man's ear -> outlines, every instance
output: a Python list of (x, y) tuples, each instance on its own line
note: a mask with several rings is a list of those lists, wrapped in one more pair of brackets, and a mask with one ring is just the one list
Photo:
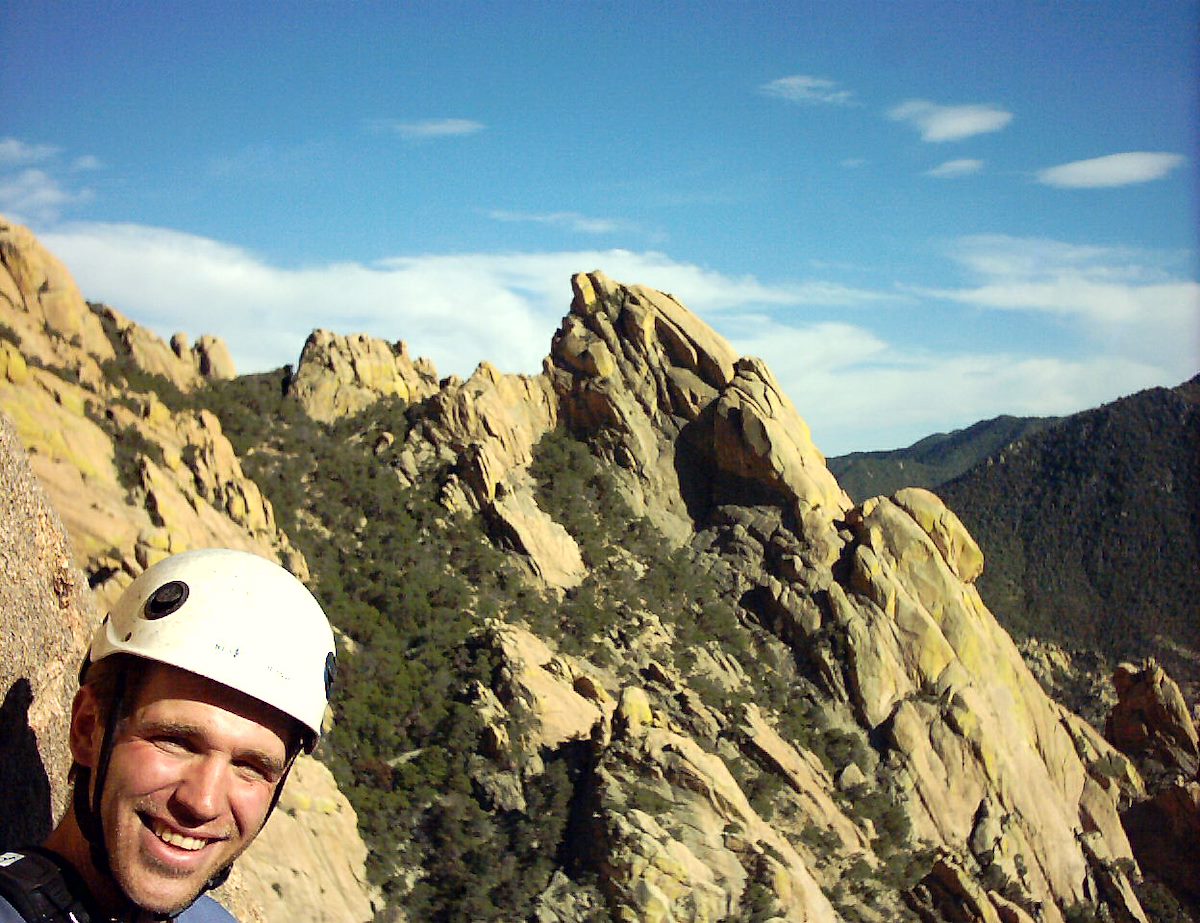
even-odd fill
[(85, 685), (78, 690), (73, 700), (69, 739), (70, 746), (74, 762), (85, 768), (92, 769), (97, 763), (102, 743), (104, 724), (99, 702), (92, 688)]

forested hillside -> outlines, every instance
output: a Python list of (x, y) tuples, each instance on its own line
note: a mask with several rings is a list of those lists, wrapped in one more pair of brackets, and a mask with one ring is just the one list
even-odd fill
[(938, 486), (963, 474), (983, 462), (1010, 443), (1054, 426), (1059, 418), (1040, 418), (1001, 416), (952, 432), (930, 435), (903, 449), (857, 452), (829, 458), (829, 467), (845, 490), (859, 503), (872, 496), (887, 496), (904, 487), (923, 487), (936, 490)]
[(1049, 431), (1029, 436), (1003, 449), (994, 458), (936, 489), (961, 517), (986, 553), (987, 565), (979, 583), (983, 597), (1012, 632), (1100, 650), (1115, 660), (1157, 655), (1177, 677), (1194, 683), (1200, 678), (1200, 378), (1171, 389), (1156, 388), (1068, 418)]

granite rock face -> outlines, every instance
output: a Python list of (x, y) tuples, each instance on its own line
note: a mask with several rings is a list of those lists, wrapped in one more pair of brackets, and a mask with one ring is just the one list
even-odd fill
[(0, 413), (0, 575), (0, 647), (0, 688), (4, 696), (0, 711), (0, 738), (5, 759), (0, 760), (0, 815), (5, 819), (0, 832), (0, 849), (43, 839), (65, 807), (66, 778), (71, 759), (67, 743), (67, 718), (78, 682), (78, 670), (100, 615), (83, 575), (73, 562), (64, 528), (32, 471), (27, 456), (8, 420)]
[(363, 335), (342, 336), (326, 330), (314, 330), (305, 343), (289, 389), (313, 419), (326, 422), (361, 410), (383, 397), (396, 397), (412, 402), (424, 399), (437, 391), (438, 386), (435, 368), (425, 359), (412, 360), (403, 341), (393, 344)]
[(271, 505), (244, 472), (216, 417), (204, 411), (172, 410), (151, 390), (137, 388), (137, 375), (154, 376), (185, 392), (206, 381), (233, 376), (233, 367), (223, 343), (205, 335), (191, 348), (181, 333), (169, 344), (107, 306), (88, 306), (65, 269), (25, 229), (0, 219), (0, 322), (10, 333), (0, 340), (0, 410), (8, 416), (29, 453), (33, 470), (65, 522), (75, 561), (104, 604), (110, 604), (137, 573), (165, 555), (195, 547), (222, 546), (249, 550), (279, 561), (303, 578), (308, 572), (304, 559), (277, 525)]
[[(539, 440), (563, 428), (606, 465), (635, 516), (645, 516), (730, 603), (731, 620), (755, 638), (753, 662), (655, 611), (644, 598), (614, 612), (583, 652), (535, 632), (516, 613), (480, 624), (469, 645), (488, 656), (489, 673), (462, 691), (483, 728), (469, 762), (474, 798), (497, 818), (530, 811), (532, 787), (556, 766), (570, 785), (568, 833), (535, 914), (538, 920), (582, 921), (598, 914), (625, 921), (838, 920), (843, 906), (865, 919), (1063, 921), (1080, 908), (1119, 920), (1146, 921), (1133, 887), (1139, 873), (1118, 809), (1146, 793), (1138, 769), (1084, 721), (1047, 697), (976, 589), (985, 555), (952, 511), (928, 490), (906, 489), (854, 505), (832, 477), (803, 420), (762, 361), (741, 356), (672, 296), (591, 273), (574, 276), (572, 301), (539, 376), (505, 375), (483, 362), (469, 379), (437, 381), (432, 367), (399, 344), (316, 331), (304, 349), (289, 391), (315, 421), (336, 421), (391, 396), (411, 405), (406, 433), (366, 432), (353, 437), (404, 484), (434, 483), (447, 514), (478, 515), (496, 544), (520, 562), (544, 599), (561, 602), (590, 575), (574, 538), (538, 504), (531, 467)], [(12, 312), (44, 319), (10, 324), (18, 341), (0, 337), (0, 401), (33, 454), (33, 468), (62, 512), (83, 570), (106, 592), (162, 554), (202, 540), (250, 548), (305, 569), (211, 413), (170, 410), (152, 395), (120, 390), (105, 377), (112, 356), (174, 381), (170, 357), (204, 376), (227, 368), (212, 343), (193, 351), (180, 337), (162, 351), (109, 309), (72, 314), (70, 279), (45, 256), (20, 256), (10, 229), (3, 293)], [(362, 883), (362, 853), (352, 838), (353, 816), (316, 765), (304, 764), (263, 841), (263, 858), (248, 856), (240, 880), (273, 920), (303, 904), (327, 900), (333, 918), (362, 919), (380, 909)], [(1187, 757), (1197, 749), (1167, 691), (1151, 706), (1127, 709), (1115, 737)], [(1166, 809), (1187, 835), (1192, 780), (1182, 778)], [(634, 553), (619, 549), (613, 579), (646, 571)], [(45, 304), (24, 279), (57, 272)], [(887, 881), (888, 889), (869, 891), (862, 881)]]
[[(103, 366), (117, 361), (185, 390), (234, 373), (226, 348), (217, 340), (204, 336), (190, 349), (179, 335), (169, 345), (106, 307), (94, 310), (85, 303), (66, 271), (26, 230), (0, 220), (0, 520), (0, 677), (5, 697), (0, 713), (4, 758), (0, 763), (0, 847), (41, 841), (63, 810), (68, 792), (67, 728), (80, 663), (104, 609), (138, 573), (165, 555), (190, 548), (220, 546), (245, 549), (276, 560), (303, 577), (308, 565), (275, 522), (271, 505), (244, 472), (216, 417), (206, 411), (172, 411), (154, 394), (129, 388), (127, 377), (112, 381)], [(323, 765), (301, 756), (276, 814), (217, 896), (243, 920), (266, 922), (302, 919), (365, 921), (373, 917), (375, 894), (365, 881), (365, 852), (353, 812)]]

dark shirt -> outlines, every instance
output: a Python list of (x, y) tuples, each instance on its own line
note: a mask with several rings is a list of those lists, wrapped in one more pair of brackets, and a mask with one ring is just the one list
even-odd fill
[[(202, 895), (198, 900), (173, 919), (179, 923), (237, 923), (236, 919), (223, 907), (208, 895)], [(48, 870), (53, 873), (57, 880), (68, 885), (68, 892), (88, 903), (87, 895), (74, 893), (84, 888), (82, 880), (63, 864), (61, 860), (56, 860), (56, 864), (64, 871), (53, 872), (53, 865), (47, 865)], [(27, 923), (8, 900), (0, 895), (0, 923)], [(6, 860), (3, 865), (12, 865), (14, 861), (32, 861), (36, 860), (35, 851), (22, 851), (31, 858), (24, 860), (21, 853), (4, 853), (0, 858)], [(92, 917), (92, 923), (104, 923), (103, 919)], [(42, 850), (42, 855), (53, 855)]]

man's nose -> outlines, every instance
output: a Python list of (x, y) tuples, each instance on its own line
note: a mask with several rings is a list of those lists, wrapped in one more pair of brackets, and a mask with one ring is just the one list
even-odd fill
[(174, 800), (188, 815), (187, 819), (202, 823), (220, 816), (227, 801), (228, 766), (215, 755), (191, 760), (183, 773), (175, 791)]

